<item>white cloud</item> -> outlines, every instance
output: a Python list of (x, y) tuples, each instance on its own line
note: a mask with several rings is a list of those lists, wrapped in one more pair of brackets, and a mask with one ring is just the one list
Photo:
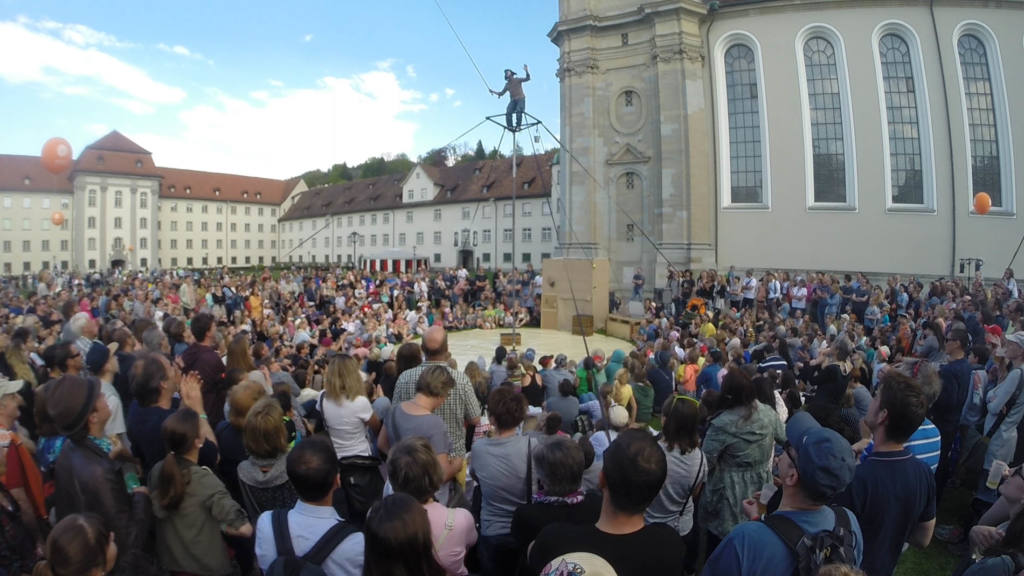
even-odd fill
[(90, 135), (98, 137), (105, 135), (111, 131), (111, 128), (105, 124), (99, 123), (94, 123), (90, 124), (87, 124), (84, 128)]
[(452, 105), (454, 108), (461, 107), (462, 105), (462, 101), (460, 100), (456, 100)]
[(268, 79), (268, 83), (272, 86), (277, 87), (279, 88), (284, 87), (284, 83), (278, 80), (274, 79)]
[[(316, 167), (326, 168), (337, 162), (359, 163), (371, 155), (412, 151), (417, 124), (406, 117), (425, 108), (422, 94), (402, 88), (396, 73), (384, 70), (374, 70), (347, 78), (323, 77), (310, 87), (278, 90), (271, 93), (257, 91), (243, 97), (215, 92), (209, 101), (180, 112), (173, 123), (173, 129), (161, 134), (132, 133), (128, 136), (153, 151), (158, 165), (279, 178), (291, 177)], [(315, 130), (301, 130), (303, 126), (316, 126)]]
[(445, 88), (444, 93), (445, 91), (445, 97), (449, 99), (455, 94), (455, 90), (450, 88)]
[(34, 20), (20, 15), (16, 20), (18, 24), (57, 34), (64, 41), (80, 46), (98, 46), (123, 48), (132, 46), (132, 44), (119, 41), (115, 36), (95, 30), (84, 25), (62, 23), (47, 19), (39, 20)]
[[(76, 95), (87, 95), (110, 100), (137, 113), (153, 110), (153, 105), (174, 104), (186, 99), (186, 91), (154, 79), (144, 70), (100, 50), (98, 46), (110, 46), (116, 39), (84, 27), (89, 33), (84, 32), (75, 25), (52, 23), (41, 24), (23, 19), (16, 21), (0, 21), (0, 54), (19, 56), (0, 58), (0, 79), (15, 84), (37, 84), (58, 92), (70, 92)], [(77, 31), (78, 35), (71, 35), (69, 40), (63, 36), (69, 30)]]
[(303, 36), (303, 42), (307, 43), (311, 42), (314, 37), (314, 34), (310, 33)]
[(413, 65), (409, 64), (411, 65), (407, 65), (405, 69), (407, 76), (414, 78), (417, 76), (416, 71)]
[(162, 43), (156, 45), (160, 50), (188, 58), (205, 61), (212, 65), (214, 61), (208, 59), (199, 52), (195, 52), (182, 45), (173, 45), (173, 46)]
[(434, 103), (435, 103), (439, 101), (439, 94), (435, 92), (430, 94), (428, 98), (429, 102)]

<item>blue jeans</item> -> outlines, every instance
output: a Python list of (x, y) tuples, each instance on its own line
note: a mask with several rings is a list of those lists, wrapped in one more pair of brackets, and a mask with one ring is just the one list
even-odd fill
[(519, 129), (522, 123), (522, 117), (525, 112), (525, 98), (520, 99), (511, 99), (506, 110), (506, 124), (509, 129), (513, 129), (512, 118), (514, 112), (516, 115), (516, 120), (515, 129)]
[(511, 534), (503, 534), (499, 535), (480, 535), (477, 544), (477, 549), (482, 574), (501, 576), (513, 576), (517, 572), (522, 551)]

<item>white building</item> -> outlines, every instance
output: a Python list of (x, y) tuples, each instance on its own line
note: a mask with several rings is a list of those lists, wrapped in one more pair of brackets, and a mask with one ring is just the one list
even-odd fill
[[(1024, 205), (1024, 135), (1011, 104), (1024, 98), (1024, 1), (869, 2), (850, 0), (722, 0), (710, 1), (560, 0), (559, 20), (549, 36), (560, 48), (561, 140), (588, 169), (569, 163), (563, 172), (569, 219), (579, 240), (566, 244), (572, 254), (593, 253), (610, 257), (614, 279), (640, 265), (661, 281), (666, 263), (649, 242), (636, 243), (634, 225), (642, 225), (665, 256), (679, 267), (728, 266), (946, 275), (957, 272), (960, 258), (983, 257), (988, 276), (999, 276), (1023, 233), (1017, 210)], [(992, 195), (993, 209), (985, 216), (973, 212), (973, 196), (980, 191)]]
[(512, 178), (512, 159), (487, 160), (444, 167), (416, 165), (406, 177), (391, 175), (302, 191), (280, 220), (282, 248), (280, 256), (282, 262), (361, 262), (365, 260), (403, 260), (427, 258), (433, 267), (461, 266), (510, 269), (532, 263), (536, 266), (556, 252), (558, 211), (551, 194), (553, 175), (558, 173), (553, 154), (519, 157), (516, 179)]
[[(50, 266), (85, 271), (122, 266), (130, 269), (268, 266), (280, 262), (345, 262), (398, 257), (403, 254), (428, 259), (432, 266), (508, 267), (540, 262), (554, 253), (557, 234), (549, 200), (557, 169), (552, 155), (521, 157), (514, 182), (510, 159), (477, 162), (442, 168), (417, 166), (407, 175), (387, 176), (309, 190), (301, 179), (279, 180), (155, 166), (151, 153), (116, 131), (85, 147), (68, 174), (53, 175), (44, 170), (38, 157), (0, 154), (0, 268), (3, 274), (33, 273)], [(52, 223), (57, 212), (66, 220), (59, 228)]]

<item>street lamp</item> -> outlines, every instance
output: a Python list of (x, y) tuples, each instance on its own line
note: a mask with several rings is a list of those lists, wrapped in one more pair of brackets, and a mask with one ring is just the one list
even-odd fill
[(349, 235), (350, 242), (353, 248), (352, 259), (352, 263), (353, 267), (356, 267), (356, 253), (357, 243), (361, 240), (361, 235), (356, 231), (352, 231)]

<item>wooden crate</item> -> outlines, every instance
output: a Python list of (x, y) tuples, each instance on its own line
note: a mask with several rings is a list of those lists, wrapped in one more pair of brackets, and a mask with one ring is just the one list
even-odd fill
[(506, 347), (513, 346), (521, 346), (522, 342), (522, 333), (518, 332), (514, 333), (509, 332), (507, 333), (500, 333), (500, 341), (501, 345)]
[(577, 335), (591, 336), (594, 332), (594, 319), (593, 315), (582, 315), (573, 315), (572, 334)]
[(631, 341), (635, 338), (639, 330), (641, 322), (640, 319), (629, 316), (613, 314), (608, 316), (606, 331), (607, 335), (611, 337), (619, 338), (624, 340)]

